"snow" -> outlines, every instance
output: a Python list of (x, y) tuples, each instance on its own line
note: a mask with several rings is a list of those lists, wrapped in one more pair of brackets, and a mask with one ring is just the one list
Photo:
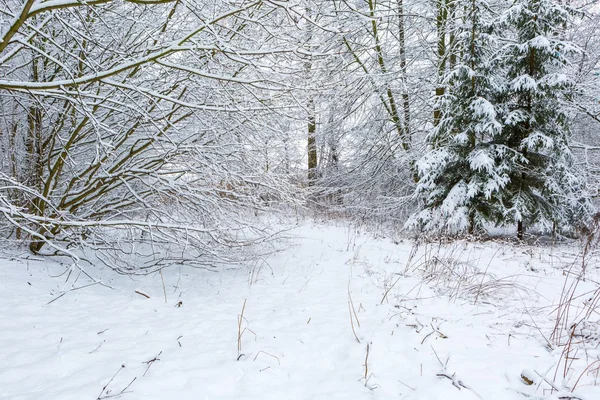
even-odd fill
[[(76, 273), (60, 275), (67, 267), (55, 261), (5, 257), (0, 263), (0, 399), (20, 400), (47, 399), (73, 400), (117, 397), (124, 399), (363, 399), (468, 400), (557, 399), (540, 375), (552, 380), (563, 348), (549, 350), (545, 338), (550, 336), (555, 317), (551, 306), (558, 302), (565, 280), (562, 270), (574, 260), (575, 246), (535, 247), (496, 242), (481, 243), (427, 244), (416, 248), (408, 241), (377, 238), (345, 223), (302, 223), (292, 233), (290, 247), (242, 269), (223, 268), (217, 271), (176, 267), (149, 276), (133, 277), (117, 275), (100, 267), (86, 268), (112, 288), (95, 284), (57, 297), (73, 283)], [(584, 400), (599, 399), (600, 390), (592, 385), (595, 376), (585, 374), (575, 391)], [(571, 388), (587, 364), (580, 352), (563, 384)], [(589, 282), (580, 282), (582, 292), (590, 289), (598, 273), (592, 268), (588, 269)], [(238, 350), (238, 318), (244, 305), (240, 353)], [(598, 334), (594, 324), (582, 326), (587, 335)], [(597, 350), (588, 349), (588, 357), (599, 357)], [(534, 384), (526, 385), (520, 375), (526, 375)], [(75, 286), (80, 287), (88, 283), (81, 277)]]
[(546, 49), (551, 48), (553, 43), (546, 37), (544, 36), (537, 36), (527, 42), (526, 46), (529, 48), (531, 47), (539, 49)]
[(521, 75), (510, 82), (510, 88), (514, 91), (518, 91), (516, 92), (522, 91), (526, 92), (529, 91), (533, 92), (537, 91), (538, 87), (537, 81), (532, 77), (528, 75)]
[(540, 131), (533, 131), (530, 135), (521, 142), (521, 147), (530, 150), (535, 150), (539, 148), (551, 149), (554, 145), (554, 140)]
[(471, 169), (479, 171), (483, 169), (489, 173), (493, 173), (495, 166), (495, 162), (488, 152), (483, 150), (476, 150), (469, 155), (469, 161)]

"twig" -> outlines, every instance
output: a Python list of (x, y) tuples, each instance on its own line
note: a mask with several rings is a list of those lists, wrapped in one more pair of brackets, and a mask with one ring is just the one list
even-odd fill
[(48, 305), (59, 299), (64, 296), (67, 292), (64, 292), (52, 300), (45, 304)]
[(102, 394), (114, 379), (121, 370), (125, 368), (125, 366), (126, 365), (122, 364), (118, 371), (114, 374), (107, 384), (103, 387), (100, 393), (97, 397), (97, 400), (103, 399), (102, 398)]
[(143, 375), (144, 376), (145, 376), (152, 364), (157, 361), (161, 361), (160, 360), (158, 357), (162, 354), (162, 351), (160, 351), (157, 356), (147, 361), (142, 362), (145, 363), (148, 365), (148, 366), (146, 370)]
[(560, 392), (560, 389), (555, 386), (551, 381), (541, 374), (534, 370), (535, 373), (539, 376), (553, 389), (558, 392)]
[(87, 353), (90, 354), (91, 354), (97, 351), (102, 346), (105, 341), (104, 339), (95, 349)]
[(48, 305), (59, 299), (68, 293), (72, 291), (73, 291), (89, 287), (97, 284), (101, 284), (101, 283), (97, 281), (98, 282), (93, 282), (89, 284), (73, 288), (70, 289), (65, 291), (55, 298), (47, 303), (45, 304)]
[(166, 305), (167, 303), (167, 296), (165, 283), (162, 270), (164, 269), (162, 268), (160, 268), (159, 271), (161, 278), (163, 290), (165, 302)]
[(442, 339), (446, 339), (449, 337), (443, 333), (433, 326), (433, 323), (430, 323), (431, 328), (432, 326), (433, 331), (439, 334)]
[(312, 275), (305, 283), (301, 288), (298, 293), (302, 292), (302, 291), (307, 285), (311, 280), (312, 279)]
[(424, 344), (425, 340), (434, 333), (435, 333), (435, 330), (431, 332), (424, 337), (421, 342), (421, 345)]
[(466, 385), (460, 380), (456, 379), (456, 374), (454, 373), (451, 377), (447, 374), (443, 373), (439, 374), (436, 374), (436, 376), (443, 377), (445, 377), (452, 380), (452, 385), (456, 387), (461, 391), (461, 387), (471, 391), (474, 394), (480, 399), (483, 400), (483, 398), (476, 392), (470, 387)]
[(433, 347), (433, 346), (430, 345), (430, 346), (432, 349), (435, 355), (441, 366), (445, 369), (446, 367), (439, 357), (437, 353)]
[(460, 380), (459, 381), (456, 377), (456, 373), (452, 374), (452, 376), (449, 375), (445, 373), (440, 373), (442, 374), (436, 374), (436, 376), (443, 377), (445, 377), (452, 380), (452, 384), (460, 390), (462, 388), (469, 390), (475, 394), (479, 399), (483, 400), (483, 398), (474, 390), (470, 387), (465, 384)]
[(145, 293), (142, 292), (138, 290), (135, 290), (134, 292), (149, 299), (151, 297)]
[(452, 381), (452, 385), (456, 387), (459, 390), (461, 390), (461, 388), (467, 388), (462, 382), (462, 381), (456, 379), (455, 374), (454, 374), (451, 376), (445, 373), (439, 373), (435, 375), (439, 377), (445, 377)]
[(125, 393), (125, 392), (133, 383), (137, 378), (138, 377), (134, 377), (130, 383), (118, 394), (122, 394)]
[(368, 362), (369, 352), (370, 346), (368, 342), (366, 348), (366, 353), (364, 365), (365, 370), (364, 373), (365, 382), (365, 386), (367, 386), (368, 379), (367, 381), (368, 375)]
[(398, 382), (410, 389), (414, 391), (416, 390), (416, 389), (406, 384), (399, 380), (398, 381)]
[(276, 359), (278, 363), (278, 365), (282, 365), (280, 363), (280, 359), (276, 356), (274, 355), (261, 350), (256, 354), (256, 355), (253, 361), (256, 361), (257, 358), (260, 353), (262, 353), (272, 357)]

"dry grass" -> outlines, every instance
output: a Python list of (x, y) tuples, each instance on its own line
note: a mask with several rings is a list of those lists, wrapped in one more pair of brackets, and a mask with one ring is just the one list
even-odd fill
[(242, 328), (244, 321), (248, 322), (248, 320), (244, 317), (244, 313), (246, 308), (247, 299), (245, 299), (242, 308), (241, 312), (238, 316), (238, 332), (237, 337), (238, 361), (243, 356), (242, 351), (242, 338), (245, 332), (247, 331), (253, 334), (256, 341), (257, 335), (253, 331), (246, 326)]
[(562, 350), (554, 371), (553, 381), (562, 383), (562, 389), (572, 393), (582, 384), (585, 377), (589, 378), (585, 384), (598, 385), (600, 372), (600, 355), (597, 350), (600, 345), (600, 283), (589, 278), (589, 269), (598, 263), (597, 251), (600, 235), (600, 218), (595, 217), (591, 226), (581, 230), (582, 235), (579, 256), (563, 271), (564, 281), (558, 303), (552, 311), (554, 315), (554, 325), (550, 338), (553, 344)]
[(350, 284), (348, 284), (348, 305), (350, 321), (351, 329), (354, 336), (354, 337), (358, 343), (361, 343), (360, 340), (357, 335), (354, 324), (354, 321), (356, 321), (357, 326), (360, 327), (360, 322), (357, 315), (352, 298), (350, 288)]
[[(474, 304), (487, 298), (496, 298), (514, 295), (515, 291), (528, 292), (528, 288), (518, 283), (519, 275), (512, 275), (499, 278), (488, 270), (490, 266), (496, 258), (500, 248), (486, 260), (484, 260), (481, 252), (475, 251), (470, 244), (462, 242), (456, 242), (449, 244), (428, 244), (421, 263), (416, 265), (415, 269), (421, 271), (424, 276), (424, 282), (437, 290), (439, 294), (447, 296), (452, 299), (465, 298), (473, 299)], [(482, 261), (487, 261), (485, 269), (480, 268)]]

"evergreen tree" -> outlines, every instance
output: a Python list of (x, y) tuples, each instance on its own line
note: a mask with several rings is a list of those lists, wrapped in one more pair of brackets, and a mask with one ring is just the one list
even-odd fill
[(579, 224), (591, 208), (584, 193), (582, 180), (577, 176), (568, 144), (569, 130), (567, 117), (561, 106), (561, 97), (573, 88), (573, 83), (563, 72), (568, 61), (566, 55), (577, 50), (561, 36), (573, 11), (555, 0), (520, 0), (507, 11), (505, 22), (514, 30), (514, 41), (506, 46), (504, 61), (508, 80), (503, 93), (503, 125), (501, 143), (507, 147), (506, 158), (510, 153), (509, 172), (509, 182), (501, 193), (500, 212), (494, 217), (499, 225), (517, 224), (518, 237), (522, 239), (526, 226), (537, 224), (547, 230), (567, 230)]
[(459, 232), (467, 229), (471, 234), (478, 227), (498, 213), (497, 206), (501, 191), (509, 182), (508, 169), (504, 159), (508, 154), (498, 138), (502, 133), (502, 125), (497, 119), (495, 100), (499, 88), (494, 73), (496, 66), (493, 56), (497, 48), (490, 6), (486, 0), (456, 0), (455, 9), (465, 13), (455, 22), (453, 46), (450, 57), (454, 64), (444, 78), (446, 87), (444, 94), (438, 97), (439, 120), (428, 139), (428, 150), (418, 163), (420, 179), (416, 192), (426, 198), (423, 209), (411, 218), (409, 224), (427, 230), (443, 231), (447, 233)]

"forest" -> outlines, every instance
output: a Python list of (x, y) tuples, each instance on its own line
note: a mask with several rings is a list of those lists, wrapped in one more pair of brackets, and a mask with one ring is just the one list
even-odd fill
[[(597, 0), (0, 0), (0, 269), (15, 270), (4, 274), (6, 297), (17, 293), (27, 299), (49, 295), (47, 306), (76, 301), (78, 295), (93, 305), (101, 304), (100, 290), (126, 290), (128, 302), (165, 300), (171, 313), (185, 267), (196, 267), (188, 278), (190, 288), (230, 279), (235, 316), (241, 306), (233, 276), (216, 275), (243, 270), (247, 274), (243, 291), (262, 284), (268, 296), (284, 295), (274, 290), (271, 279), (285, 278), (287, 261), (301, 256), (312, 262), (296, 266), (299, 280), (308, 280), (291, 291), (310, 290), (322, 259), (337, 260), (344, 251), (352, 255), (343, 265), (350, 265), (350, 277), (336, 283), (336, 272), (310, 295), (315, 298), (332, 289), (349, 307), (342, 321), (331, 326), (332, 340), (340, 324), (351, 341), (367, 342), (355, 356), (364, 370), (362, 385), (370, 390), (359, 395), (340, 387), (317, 386), (313, 394), (296, 387), (298, 398), (337, 393), (341, 398), (395, 397), (400, 386), (416, 399), (509, 399), (499, 388), (483, 396), (474, 377), (469, 385), (449, 371), (435, 350), (423, 361), (413, 384), (388, 384), (369, 375), (369, 352), (374, 343), (360, 334), (359, 314), (366, 303), (352, 300), (351, 281), (368, 275), (359, 292), (384, 291), (382, 302), (397, 314), (406, 309), (390, 300), (415, 281), (437, 298), (492, 304), (508, 296), (506, 307), (527, 312), (520, 323), (533, 326), (531, 334), (557, 353), (543, 365), (554, 369), (519, 372), (509, 385), (514, 399), (593, 400), (600, 371), (600, 352), (587, 353), (600, 340), (600, 284), (596, 280), (596, 247), (600, 238), (600, 3)], [(82, 398), (84, 391), (1, 392), (16, 375), (0, 375), (0, 399)], [(413, 387), (423, 363), (444, 367), (434, 378), (449, 389), (420, 392)], [(155, 398), (129, 392), (143, 379), (140, 373), (117, 391), (108, 389), (116, 374), (97, 397)], [(247, 293), (237, 321), (238, 362), (243, 354), (241, 340), (258, 334), (244, 317)], [(31, 260), (44, 289), (35, 296), (16, 289), (17, 282), (29, 282)], [(436, 341), (448, 335), (432, 315), (406, 326), (430, 329)], [(263, 392), (209, 391), (205, 398), (271, 398)], [(251, 356), (271, 362), (269, 368), (282, 367), (282, 354), (256, 347)], [(552, 277), (544, 291), (529, 276), (543, 270)], [(151, 286), (160, 280), (155, 295), (129, 285), (128, 278)], [(549, 302), (537, 315), (532, 308), (542, 297)], [(16, 308), (5, 303), (5, 326)], [(585, 350), (577, 352), (574, 338), (583, 337)], [(30, 328), (23, 328), (3, 338), (8, 342)], [(16, 356), (0, 344), (0, 356)], [(514, 389), (514, 382), (538, 388)], [(583, 381), (590, 391), (576, 394)], [(157, 355), (143, 366), (149, 367), (160, 359)]]
[[(115, 266), (115, 251), (128, 252), (137, 244), (162, 243), (173, 251), (184, 244), (194, 262), (211, 264), (230, 249), (262, 241), (271, 234), (253, 215), (277, 207), (308, 207), (411, 232), (442, 234), (484, 234), (495, 228), (510, 228), (521, 240), (527, 232), (573, 236), (590, 225), (598, 190), (599, 74), (599, 9), (595, 2), (562, 3), (554, 0), (492, 1), (224, 1), (216, 2), (148, 1), (28, 1), (3, 1), (0, 78), (0, 230), (3, 240), (26, 243), (32, 253), (54, 252), (76, 256), (72, 249), (94, 249), (109, 264)], [(153, 267), (172, 262), (168, 256)]]

